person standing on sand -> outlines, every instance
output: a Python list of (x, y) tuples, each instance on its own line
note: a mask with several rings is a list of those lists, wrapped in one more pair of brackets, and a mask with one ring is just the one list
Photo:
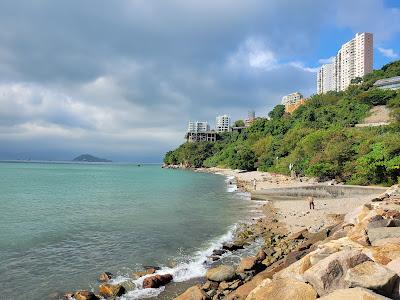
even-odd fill
[(307, 197), (307, 199), (309, 204), (309, 208), (310, 210), (313, 209), (313, 210), (315, 209), (314, 198), (311, 196)]
[(253, 189), (256, 190), (256, 188), (257, 182), (255, 178), (253, 180)]

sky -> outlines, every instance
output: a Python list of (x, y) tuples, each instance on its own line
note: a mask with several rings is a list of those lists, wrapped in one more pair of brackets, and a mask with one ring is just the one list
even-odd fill
[(352, 38), (358, 32), (372, 32), (374, 36), (374, 67), (379, 68), (389, 62), (400, 59), (400, 1), (368, 0), (185, 0), (25, 0), (0, 0), (0, 159), (70, 160), (84, 152), (122, 162), (161, 162), (164, 153), (182, 143), (189, 120), (208, 121), (213, 127), (216, 115), (229, 114), (233, 120), (246, 118), (248, 110), (255, 110), (257, 116), (265, 116), (280, 100), (283, 95), (297, 91), (308, 97), (316, 92), (316, 69), (336, 54), (342, 44)]

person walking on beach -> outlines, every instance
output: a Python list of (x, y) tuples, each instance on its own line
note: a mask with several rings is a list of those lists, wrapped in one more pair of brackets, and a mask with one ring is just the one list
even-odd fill
[(253, 180), (253, 189), (256, 190), (256, 188), (257, 182), (255, 178)]
[(313, 209), (313, 210), (315, 209), (314, 198), (311, 196), (307, 197), (307, 199), (309, 204), (309, 208), (310, 210)]

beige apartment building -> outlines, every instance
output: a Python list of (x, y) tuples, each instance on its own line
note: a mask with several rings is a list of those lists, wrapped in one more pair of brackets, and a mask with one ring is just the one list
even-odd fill
[(343, 91), (350, 85), (352, 80), (358, 77), (361, 77), (373, 71), (373, 34), (364, 32), (365, 33), (357, 33), (355, 37), (351, 40), (342, 45), (332, 63), (323, 65), (320, 69), (317, 75), (317, 93), (325, 93), (328, 91)]

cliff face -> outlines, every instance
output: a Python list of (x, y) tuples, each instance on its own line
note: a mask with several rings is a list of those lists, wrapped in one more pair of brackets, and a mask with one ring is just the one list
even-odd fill
[(271, 300), (298, 299), (358, 299), (400, 299), (400, 193), (398, 185), (389, 188), (386, 192), (343, 216), (336, 216), (336, 222), (313, 234), (306, 229), (287, 235), (277, 230), (282, 226), (273, 227), (273, 223), (278, 224), (278, 220), (272, 220), (270, 228), (266, 228), (265, 244), (256, 256), (244, 258), (236, 268), (220, 266), (210, 270), (205, 274), (207, 281), (204, 285), (194, 286), (176, 299), (237, 299), (256, 300), (267, 299)]

